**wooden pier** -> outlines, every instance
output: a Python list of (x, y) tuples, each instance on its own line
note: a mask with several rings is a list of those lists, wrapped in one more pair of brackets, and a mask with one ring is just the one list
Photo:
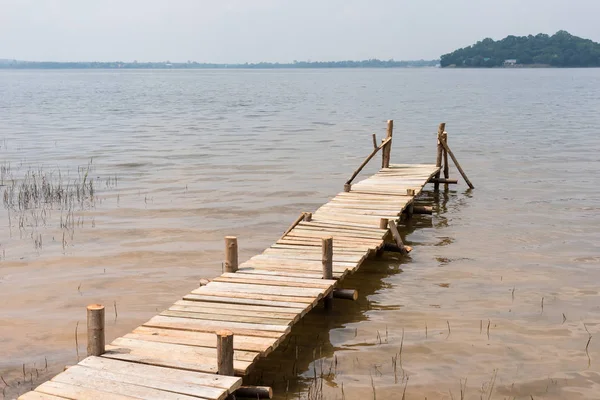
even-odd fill
[[(414, 201), (427, 183), (442, 184), (454, 184), (449, 175), (447, 162), (449, 153), (467, 183), (472, 186), (447, 144), (446, 124), (441, 124), (438, 131), (438, 155), (436, 164), (390, 164), (393, 122), (388, 120), (387, 137), (378, 146), (374, 136), (372, 152), (344, 185), (344, 190), (314, 212), (301, 214), (283, 236), (261, 254), (239, 265), (237, 237), (225, 237), (225, 273), (211, 281), (205, 280), (202, 285), (138, 328), (105, 346), (104, 339), (104, 306), (88, 305), (88, 357), (19, 398), (24, 400), (45, 399), (183, 399), (270, 398), (273, 391), (267, 387), (243, 387), (242, 380), (259, 358), (267, 356), (286, 338), (294, 324), (322, 301), (327, 309), (333, 306), (333, 298), (356, 299), (356, 291), (337, 289), (339, 282), (348, 274), (354, 273), (368, 257), (380, 255), (382, 251), (394, 251), (407, 254), (411, 249), (403, 244), (396, 225), (403, 215), (409, 219), (413, 213), (431, 213), (431, 208), (414, 206)], [(378, 151), (382, 151), (382, 168), (375, 174), (355, 184), (354, 179)]]

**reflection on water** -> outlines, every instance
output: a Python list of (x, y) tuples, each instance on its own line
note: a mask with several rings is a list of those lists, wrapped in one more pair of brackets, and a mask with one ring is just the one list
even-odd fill
[(432, 162), (435, 158), (435, 133), (439, 122), (446, 121), (450, 145), (476, 187), (472, 192), (462, 184), (439, 192), (425, 191), (420, 203), (434, 206), (434, 216), (416, 216), (403, 227), (407, 243), (415, 248), (408, 258), (371, 261), (344, 283), (360, 291), (359, 302), (337, 301), (331, 316), (319, 309), (309, 314), (280, 349), (263, 361), (251, 380), (274, 386), (280, 398), (346, 398), (408, 399), (463, 398), (595, 399), (600, 383), (600, 298), (596, 284), (600, 278), (600, 210), (598, 110), (600, 106), (600, 74), (599, 70), (456, 71), (423, 69), (419, 70), (301, 71), (0, 71), (0, 180), (30, 170), (60, 172), (64, 182), (77, 180), (89, 164), (95, 200), (90, 206), (72, 208), (46, 204), (44, 216), (27, 211), (0, 209), (0, 363), (0, 385), (9, 399), (78, 360), (75, 338), (77, 328), (80, 358), (85, 352), (85, 304), (96, 302), (107, 304), (107, 341), (126, 333), (197, 286), (198, 279), (220, 274), (224, 235), (238, 235), (242, 261), (270, 245), (302, 211), (312, 211), (336, 193), (370, 149), (372, 132), (383, 138), (386, 118), (396, 119), (392, 162)]

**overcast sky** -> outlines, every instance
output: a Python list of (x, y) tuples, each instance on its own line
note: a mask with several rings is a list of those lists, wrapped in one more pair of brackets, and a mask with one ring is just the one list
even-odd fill
[(0, 58), (57, 61), (187, 61), (231, 63), (267, 61), (289, 62), (293, 60), (336, 60), (376, 58), (401, 60), (438, 58), (442, 54), (473, 43), (485, 37), (499, 39), (510, 34), (551, 33), (564, 29), (576, 35), (600, 41), (600, 0), (300, 0), (0, 0)]

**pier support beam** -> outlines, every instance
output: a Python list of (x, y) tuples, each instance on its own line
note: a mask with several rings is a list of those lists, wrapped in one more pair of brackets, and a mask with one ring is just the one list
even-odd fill
[(225, 239), (225, 272), (234, 273), (238, 270), (238, 248), (237, 237), (231, 236), (226, 236)]
[(430, 206), (413, 206), (413, 214), (426, 214), (430, 215), (433, 214), (433, 208)]
[(357, 290), (353, 289), (334, 289), (333, 293), (333, 297), (339, 299), (349, 300), (356, 301), (358, 298), (358, 294)]
[(217, 372), (219, 375), (234, 376), (234, 362), (233, 339), (233, 333), (228, 330), (222, 330), (217, 332)]
[(273, 395), (273, 391), (271, 387), (261, 386), (242, 386), (234, 392), (235, 397), (238, 398), (261, 399), (272, 399)]
[(92, 304), (87, 306), (87, 356), (99, 356), (105, 353), (105, 306), (98, 304)]
[[(327, 237), (322, 239), (322, 265), (323, 279), (327, 279), (329, 280), (333, 279), (333, 237)], [(333, 293), (330, 293), (325, 297), (324, 302), (325, 309), (330, 310), (333, 308)]]

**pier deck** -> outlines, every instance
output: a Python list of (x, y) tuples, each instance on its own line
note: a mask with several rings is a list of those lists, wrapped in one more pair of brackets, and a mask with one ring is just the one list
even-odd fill
[[(427, 183), (439, 177), (441, 166), (425, 164), (392, 164), (387, 167), (341, 192), (307, 218), (299, 218), (291, 228), (269, 248), (238, 266), (236, 272), (227, 272), (189, 293), (169, 308), (132, 331), (109, 344), (101, 355), (87, 358), (22, 396), (22, 400), (43, 399), (84, 399), (101, 398), (122, 399), (143, 398), (180, 399), (224, 399), (243, 385), (241, 377), (247, 374), (259, 358), (266, 356), (282, 342), (297, 322), (323, 299), (328, 298), (346, 275), (355, 272), (367, 258), (381, 250), (393, 234), (387, 226), (382, 227), (382, 219), (397, 221)], [(224, 330), (233, 332), (233, 372), (238, 377), (219, 375), (218, 339), (215, 333)], [(322, 238), (332, 238), (332, 279), (323, 279), (325, 262)]]

